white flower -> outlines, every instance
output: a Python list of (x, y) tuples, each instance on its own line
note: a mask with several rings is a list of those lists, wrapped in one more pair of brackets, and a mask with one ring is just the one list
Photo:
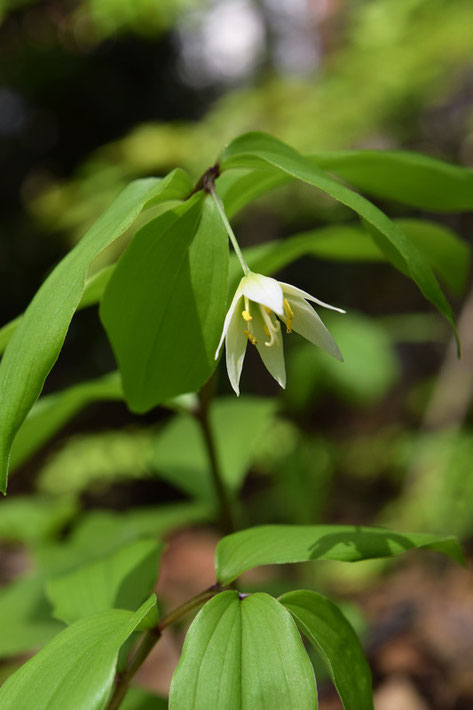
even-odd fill
[(314, 309), (309, 305), (308, 301), (342, 313), (346, 312), (325, 303), (296, 287), (256, 273), (248, 272), (241, 280), (226, 316), (221, 339), (214, 358), (217, 359), (225, 339), (227, 372), (234, 391), (239, 395), (239, 383), (248, 341), (256, 346), (265, 366), (281, 387), (285, 387), (286, 377), (281, 328), (278, 318), (285, 324), (287, 333), (295, 331), (342, 362), (343, 358), (334, 340)]

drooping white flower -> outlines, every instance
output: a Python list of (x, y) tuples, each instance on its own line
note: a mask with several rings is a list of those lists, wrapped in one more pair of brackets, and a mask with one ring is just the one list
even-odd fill
[(214, 358), (218, 358), (222, 345), (225, 339), (227, 372), (234, 391), (239, 395), (239, 383), (248, 341), (256, 346), (265, 366), (281, 387), (285, 387), (286, 377), (280, 320), (285, 324), (287, 333), (295, 331), (342, 362), (343, 358), (334, 340), (316, 312), (308, 303), (309, 301), (344, 314), (343, 310), (332, 306), (293, 286), (250, 271), (241, 279), (226, 316), (222, 335)]

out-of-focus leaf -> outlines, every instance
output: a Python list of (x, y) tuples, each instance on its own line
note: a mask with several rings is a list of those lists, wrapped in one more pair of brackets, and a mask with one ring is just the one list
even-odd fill
[(39, 399), (29, 413), (14, 440), (11, 452), (10, 469), (15, 469), (31, 456), (84, 407), (97, 400), (122, 400), (123, 396), (120, 378), (118, 372), (113, 372), (98, 379), (77, 384), (62, 391)]
[[(244, 250), (244, 256), (252, 270), (270, 275), (278, 271), (299, 258), (309, 255), (328, 260), (343, 261), (386, 261), (385, 255), (373, 240), (369, 232), (360, 225), (349, 224), (327, 226), (292, 236), (285, 239), (266, 243)], [(470, 252), (468, 245), (451, 230), (444, 226), (430, 221), (417, 219), (397, 219), (392, 222), (401, 228), (411, 243), (416, 246), (438, 276), (451, 290), (455, 295), (460, 295), (464, 290), (469, 270)], [(238, 264), (234, 270), (238, 273)]]
[(342, 319), (328, 319), (328, 327), (344, 356), (344, 362), (342, 366), (323, 352), (304, 342), (299, 343), (288, 354), (288, 371), (292, 387), (285, 394), (289, 402), (297, 408), (304, 407), (316, 391), (334, 391), (341, 398), (360, 405), (369, 404), (385, 395), (399, 378), (399, 364), (393, 348), (392, 340), (384, 327), (375, 320), (356, 313), (349, 313)]
[(9, 541), (20, 542), (27, 544), (42, 541), (52, 537), (59, 532), (75, 513), (77, 509), (76, 504), (68, 497), (55, 498), (36, 495), (18, 496), (2, 501), (0, 505), (0, 539)]
[(218, 192), (224, 203), (226, 214), (230, 218), (255, 199), (278, 186), (283, 185), (292, 181), (292, 177), (274, 174), (274, 171), (261, 169), (253, 170), (243, 170), (227, 170), (219, 177), (216, 184)]
[(147, 691), (133, 685), (128, 691), (124, 700), (120, 706), (121, 710), (167, 710), (168, 706), (168, 702), (167, 698), (159, 697)]
[(0, 490), (6, 491), (10, 451), (15, 436), (41, 391), (46, 377), (53, 366), (60, 352), (71, 320), (84, 292), (86, 276), (89, 265), (101, 251), (130, 227), (136, 217), (146, 204), (176, 191), (176, 181), (182, 190), (182, 171), (175, 171), (163, 180), (146, 179), (133, 182), (122, 192), (76, 246), (57, 266), (42, 285), (25, 312), (6, 349), (0, 365)]
[(51, 573), (59, 574), (74, 569), (79, 565), (91, 562), (114, 551), (120, 546), (135, 540), (152, 536), (161, 537), (182, 526), (208, 520), (210, 515), (209, 511), (205, 506), (194, 503), (178, 503), (134, 509), (119, 513), (108, 511), (95, 511), (85, 514), (68, 539), (59, 543), (45, 545), (34, 550), (39, 567)]
[(216, 557), (216, 569), (218, 581), (222, 584), (228, 584), (245, 571), (261, 565), (303, 562), (319, 559), (326, 559), (350, 562), (381, 557), (392, 557), (413, 548), (423, 548), (439, 551), (464, 565), (464, 559), (462, 549), (455, 537), (416, 533), (402, 533), (384, 529), (344, 525), (325, 525), (303, 526), (281, 525), (264, 525), (237, 532), (222, 538), (217, 546)]
[(150, 628), (155, 622), (156, 612), (156, 599), (153, 595), (135, 612), (116, 609), (104, 611), (81, 619), (60, 633), (7, 680), (0, 690), (0, 707), (4, 710), (97, 710), (102, 710), (112, 687), (118, 655), (121, 646), (137, 628)]
[(380, 245), (391, 262), (402, 271), (409, 274), (424, 295), (442, 314), (450, 322), (456, 334), (455, 320), (451, 308), (430, 268), (418, 250), (406, 237), (400, 228), (396, 225), (378, 208), (363, 197), (340, 183), (292, 148), (269, 135), (255, 132), (246, 134), (235, 139), (225, 150), (222, 156), (222, 168), (273, 166), (276, 171), (285, 173), (316, 187), (355, 211), (372, 227)]
[(301, 632), (309, 639), (321, 656), (346, 710), (373, 710), (372, 686), (370, 669), (357, 636), (354, 630), (338, 607), (325, 597), (313, 591), (298, 590), (289, 592), (279, 597), (279, 602), (287, 608), (295, 620)]
[(452, 212), (469, 211), (473, 209), (473, 169), (455, 165), (418, 153), (402, 151), (364, 150), (362, 151), (334, 151), (310, 156), (310, 162), (343, 178), (362, 191), (379, 198), (389, 199), (422, 209), (437, 212)]
[(79, 619), (98, 612), (114, 608), (133, 610), (140, 606), (151, 593), (157, 578), (159, 559), (163, 546), (154, 539), (131, 542), (120, 547), (98, 560), (48, 582), (46, 592), (53, 606), (53, 616), (69, 624)]
[[(233, 397), (215, 400), (211, 405), (210, 417), (216, 443), (217, 453), (221, 467), (223, 480), (233, 496), (237, 493), (251, 464), (256, 444), (274, 416), (276, 404), (273, 400), (257, 397), (241, 397), (237, 400)], [(155, 446), (155, 464), (158, 475), (192, 496), (208, 503), (215, 504), (215, 495), (210, 474), (208, 457), (200, 428), (194, 418), (185, 415), (173, 419), (158, 435)]]
[(51, 617), (51, 608), (44, 594), (44, 578), (39, 575), (21, 578), (0, 590), (0, 659), (24, 653), (40, 647), (64, 628), (62, 624)]
[(240, 598), (238, 592), (228, 591), (216, 596), (205, 605), (194, 620), (187, 634), (181, 658), (173, 677), (170, 693), (169, 710), (200, 710), (206, 708), (218, 708), (222, 710), (258, 710), (262, 708), (277, 708), (281, 710), (317, 710), (317, 695), (313, 670), (291, 616), (278, 601), (266, 594), (259, 593)]
[(139, 232), (118, 263), (104, 295), (101, 307), (101, 316), (119, 364), (127, 401), (134, 411), (143, 412), (172, 397), (187, 392), (197, 391), (208, 378), (216, 365), (214, 357), (224, 316), (227, 285), (228, 251), (226, 231), (213, 201), (199, 195), (186, 204), (147, 223)]

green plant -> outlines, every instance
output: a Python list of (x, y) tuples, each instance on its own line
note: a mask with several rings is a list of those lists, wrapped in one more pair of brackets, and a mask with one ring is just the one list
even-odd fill
[[(213, 375), (222, 338), (227, 335), (227, 369), (236, 392), (247, 342), (256, 344), (269, 371), (283, 386), (285, 375), (281, 328), (276, 318), (339, 358), (339, 351), (324, 325), (307, 304), (308, 294), (268, 277), (283, 265), (322, 246), (326, 257), (357, 259), (363, 254), (388, 261), (413, 281), (456, 331), (453, 312), (433, 272), (451, 287), (459, 286), (445, 256), (454, 264), (465, 249), (454, 234), (421, 220), (393, 221), (356, 190), (416, 207), (452, 212), (473, 207), (473, 172), (419, 155), (402, 152), (340, 152), (305, 157), (267, 134), (249, 133), (234, 140), (194, 187), (185, 172), (176, 169), (164, 178), (133, 181), (46, 280), (23, 315), (0, 330), (0, 341), (6, 348), (0, 368), (0, 479), (5, 493), (9, 465), (24, 461), (89, 401), (123, 398), (133, 412), (144, 413), (159, 405), (179, 411), (177, 427), (184, 427), (198, 454), (183, 458), (171, 433), (159, 452), (171, 456), (167, 475), (193, 499), (188, 503), (117, 514), (89, 513), (61, 546), (52, 540), (55, 529), (75, 514), (72, 485), (58, 501), (27, 501), (3, 509), (12, 521), (31, 506), (37, 513), (29, 533), (5, 523), (5, 530), (31, 544), (38, 571), (4, 591), (3, 608), (10, 631), (3, 654), (9, 655), (46, 643), (42, 649), (8, 678), (0, 691), (0, 709), (105, 709), (162, 706), (164, 701), (126, 692), (135, 674), (166, 628), (201, 607), (189, 631), (171, 687), (169, 706), (172, 710), (207, 708), (317, 708), (314, 672), (298, 631), (306, 637), (325, 663), (346, 710), (366, 710), (372, 707), (370, 671), (355, 633), (337, 606), (313, 590), (294, 590), (278, 596), (241, 591), (238, 579), (244, 571), (263, 565), (308, 562), (325, 559), (349, 562), (394, 556), (415, 547), (439, 551), (462, 563), (462, 549), (453, 537), (343, 525), (262, 525), (240, 530), (239, 492), (258, 419), (275, 415), (270, 403), (243, 397), (230, 405), (214, 401)], [(292, 181), (304, 181), (356, 212), (361, 224), (334, 226), (241, 252), (228, 219), (262, 193)], [(163, 545), (155, 537), (180, 524), (196, 520), (216, 520), (224, 534), (217, 547), (215, 566), (216, 583), (165, 616), (160, 614), (153, 591)], [(97, 304), (119, 367), (117, 373), (36, 401), (58, 356), (75, 310)], [(133, 235), (122, 257), (87, 281), (88, 268), (100, 252), (126, 231)], [(145, 467), (153, 468), (152, 445), (146, 440)], [(228, 236), (238, 256), (229, 258)], [(133, 234), (133, 225), (141, 212), (141, 227)], [(241, 439), (233, 433), (251, 423)], [(245, 272), (235, 299), (241, 268)], [(224, 328), (228, 301), (232, 305)]]

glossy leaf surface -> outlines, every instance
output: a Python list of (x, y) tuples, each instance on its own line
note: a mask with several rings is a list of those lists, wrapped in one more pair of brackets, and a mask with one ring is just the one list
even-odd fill
[(313, 669), (291, 616), (278, 601), (266, 594), (254, 594), (241, 599), (236, 591), (227, 591), (216, 596), (205, 605), (194, 620), (187, 634), (181, 658), (172, 680), (170, 695), (170, 710), (207, 710), (211, 708), (230, 710), (313, 710), (317, 709), (317, 696)]
[(279, 600), (291, 613), (301, 632), (313, 645), (320, 655), (340, 696), (345, 710), (373, 710), (371, 672), (356, 633), (338, 607), (325, 597), (313, 591), (297, 590), (282, 595)]
[(343, 525), (309, 525), (305, 526), (285, 525), (264, 525), (237, 532), (223, 538), (217, 545), (216, 558), (216, 569), (218, 581), (222, 584), (227, 584), (247, 570), (261, 565), (303, 562), (319, 559), (326, 559), (350, 562), (381, 557), (392, 557), (413, 548), (425, 548), (440, 552), (463, 564), (463, 553), (457, 540), (453, 537), (419, 533), (401, 533), (384, 529)]

